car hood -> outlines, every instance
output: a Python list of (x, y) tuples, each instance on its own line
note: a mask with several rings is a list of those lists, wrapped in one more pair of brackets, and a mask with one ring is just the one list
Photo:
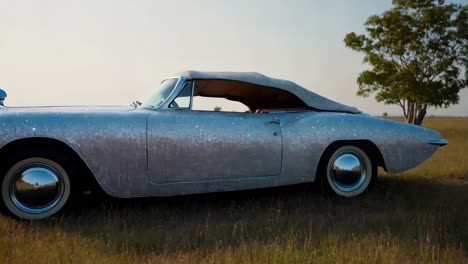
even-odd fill
[(1, 110), (11, 113), (83, 113), (104, 112), (127, 112), (135, 109), (134, 107), (128, 106), (38, 106), (34, 107), (5, 107)]

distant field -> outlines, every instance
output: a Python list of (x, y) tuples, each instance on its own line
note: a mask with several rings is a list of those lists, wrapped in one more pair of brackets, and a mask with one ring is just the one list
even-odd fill
[(468, 118), (428, 118), (423, 124), (440, 132), (451, 143), (438, 151), (428, 162), (404, 174), (387, 175), (383, 171), (375, 189), (363, 197), (351, 200), (325, 198), (308, 185), (267, 190), (166, 198), (123, 200), (113, 199), (98, 200), (94, 205), (83, 205), (75, 209), (69, 209), (59, 217), (40, 222), (22, 222), (0, 215), (0, 263), (48, 263), (52, 262), (109, 263), (149, 262), (154, 263), (191, 263), (195, 262), (214, 263), (307, 263), (311, 262), (340, 263), (468, 263)]

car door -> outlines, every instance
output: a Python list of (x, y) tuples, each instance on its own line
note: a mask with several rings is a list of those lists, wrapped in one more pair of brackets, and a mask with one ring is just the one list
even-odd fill
[(280, 175), (282, 163), (282, 141), (281, 128), (278, 120), (271, 114), (266, 113), (262, 114), (219, 112), (167, 109), (153, 112), (149, 115), (147, 129), (148, 174), (152, 183), (168, 183), (221, 180), (226, 179), (239, 179)]

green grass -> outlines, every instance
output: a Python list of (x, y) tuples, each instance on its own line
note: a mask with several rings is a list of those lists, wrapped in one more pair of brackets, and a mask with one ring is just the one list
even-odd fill
[(167, 198), (122, 200), (108, 199), (66, 210), (61, 216), (45, 221), (35, 222), (20, 221), (0, 215), (0, 263), (48, 263), (52, 262), (109, 263), (149, 262), (154, 263), (308, 263), (312, 262), (337, 263), (365, 263), (369, 262), (402, 263), (468, 263), (468, 119), (456, 118), (429, 118), (423, 124), (440, 132), (451, 143), (435, 154), (429, 161), (406, 173), (395, 175), (386, 175), (383, 171), (376, 187), (370, 194), (351, 200), (323, 197), (309, 185), (252, 191)]

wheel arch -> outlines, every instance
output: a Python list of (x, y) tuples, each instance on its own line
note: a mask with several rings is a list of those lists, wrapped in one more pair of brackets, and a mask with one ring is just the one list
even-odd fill
[[(324, 162), (323, 158), (325, 153), (330, 149), (341, 146), (349, 145), (353, 145), (359, 147), (365, 151), (369, 156), (372, 162), (375, 162), (376, 166), (386, 169), (385, 161), (382, 154), (380, 150), (375, 143), (370, 140), (338, 140), (329, 144), (323, 151), (320, 158), (319, 162), (319, 166)], [(319, 168), (318, 167), (316, 173), (317, 173)]]
[(15, 150), (35, 147), (40, 148), (44, 148), (51, 149), (62, 152), (74, 162), (76, 162), (77, 165), (82, 172), (82, 178), (78, 180), (79, 179), (73, 179), (81, 184), (85, 184), (83, 186), (87, 184), (90, 185), (89, 188), (97, 187), (101, 190), (103, 190), (86, 163), (76, 150), (69, 145), (62, 141), (54, 138), (42, 137), (28, 137), (14, 140), (10, 142), (3, 146), (0, 150), (0, 161), (8, 157), (9, 153)]

